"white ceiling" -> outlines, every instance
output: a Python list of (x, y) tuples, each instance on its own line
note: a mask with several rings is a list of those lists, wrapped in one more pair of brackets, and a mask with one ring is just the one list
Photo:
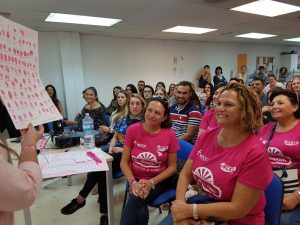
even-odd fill
[[(238, 12), (229, 10), (231, 8), (254, 1), (252, 0), (0, 0), (0, 12), (5, 12), (9, 13), (9, 19), (29, 27), (38, 31), (74, 31), (86, 34), (94, 34), (125, 37), (131, 37), (157, 39), (189, 40), (198, 41), (221, 42), (246, 43), (254, 43), (288, 45), (300, 45), (293, 42), (281, 41), (286, 38), (300, 37), (300, 12), (292, 13), (285, 15), (272, 18), (268, 17)], [(122, 19), (122, 21), (111, 27), (88, 26), (67, 24), (51, 23), (44, 21), (50, 12), (54, 12), (95, 16)], [(215, 28), (219, 30), (201, 35), (166, 33), (160, 31), (177, 25)], [(279, 35), (276, 37), (258, 40), (233, 37), (236, 35), (248, 32), (254, 32), (274, 34)], [(277, 0), (295, 5), (300, 7), (300, 0)]]

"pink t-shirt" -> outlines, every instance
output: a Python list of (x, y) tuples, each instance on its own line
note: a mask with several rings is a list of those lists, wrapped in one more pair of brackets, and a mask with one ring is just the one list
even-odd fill
[[(199, 137), (189, 157), (193, 162), (192, 171), (194, 180), (209, 196), (219, 200), (227, 202), (231, 201), (236, 182), (239, 182), (254, 189), (265, 190), (272, 179), (272, 170), (264, 147), (254, 134), (249, 135), (246, 139), (239, 144), (233, 147), (223, 148), (217, 144), (217, 136), (222, 128), (217, 128), (212, 130), (203, 132)], [(264, 217), (265, 197), (263, 194), (256, 204), (244, 218), (236, 220), (228, 221), (229, 225), (245, 224), (254, 225), (264, 225)]]
[(217, 123), (216, 117), (216, 113), (215, 109), (211, 109), (207, 111), (206, 111), (203, 116), (200, 124), (200, 128), (205, 129), (211, 130), (212, 129), (217, 128), (220, 126)]
[[(290, 130), (285, 132), (277, 132), (275, 131), (271, 140), (268, 148), (269, 158), (271, 162), (273, 168), (279, 168), (283, 166), (289, 167), (297, 165), (300, 165), (300, 121), (299, 119), (296, 126)], [(261, 140), (264, 145), (266, 145), (270, 135), (272, 129), (276, 124), (276, 122), (271, 122), (271, 123), (264, 125), (260, 130), (257, 136)], [(298, 171), (299, 174), (299, 168)]]
[(29, 207), (32, 204), (40, 189), (41, 184), (42, 180), (42, 175), (41, 170), (38, 164), (34, 162), (23, 162), (16, 167), (15, 167), (8, 163), (4, 152), (5, 150), (0, 147), (0, 178), (1, 182), (0, 189), (0, 225), (14, 225), (14, 220), (13, 213), (14, 211)]
[(150, 134), (145, 131), (143, 127), (142, 123), (137, 123), (128, 127), (125, 139), (125, 145), (131, 149), (131, 169), (136, 179), (150, 179), (154, 177), (166, 169), (168, 165), (168, 158), (169, 154), (175, 153), (178, 151), (179, 147), (178, 141), (174, 132), (171, 128), (167, 129), (162, 128), (157, 134)]

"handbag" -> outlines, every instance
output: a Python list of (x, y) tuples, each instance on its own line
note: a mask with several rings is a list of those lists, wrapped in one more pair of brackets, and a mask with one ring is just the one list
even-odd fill
[[(284, 195), (292, 193), (299, 187), (298, 167), (300, 166), (298, 166), (288, 167), (284, 166), (282, 167), (277, 169), (273, 169), (273, 173), (277, 175), (283, 183)], [(270, 135), (266, 144), (266, 147), (267, 151), (270, 144), (270, 142), (273, 137), (277, 124), (277, 122), (272, 129)]]
[(107, 145), (110, 141), (112, 138), (114, 134), (112, 133), (103, 133), (99, 135), (96, 135), (95, 138), (95, 146), (98, 147), (105, 145)]

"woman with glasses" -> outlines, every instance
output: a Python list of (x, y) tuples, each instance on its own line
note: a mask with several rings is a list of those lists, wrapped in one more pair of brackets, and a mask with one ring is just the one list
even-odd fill
[(151, 99), (155, 92), (154, 91), (153, 87), (149, 85), (145, 85), (143, 92), (144, 95), (143, 95), (146, 102), (146, 103)]
[(124, 148), (121, 163), (121, 168), (129, 184), (130, 188), (129, 198), (123, 211), (120, 224), (123, 225), (147, 225), (149, 218), (148, 204), (170, 187), (170, 178), (176, 171), (176, 153), (179, 148), (178, 141), (173, 130), (171, 128), (168, 103), (160, 98), (152, 98), (147, 106), (143, 122), (138, 123), (128, 128), (126, 135)]
[[(297, 94), (292, 91), (284, 89), (277, 89), (272, 91), (270, 98), (271, 104), (270, 112), (272, 116), (277, 122), (272, 122), (263, 126), (258, 134), (259, 139), (266, 145), (269, 156), (273, 169), (274, 170), (280, 170), (284, 168), (289, 169), (293, 168), (297, 169), (299, 175), (300, 157), (300, 120), (299, 122), (300, 115), (299, 100)], [(300, 195), (299, 178), (297, 179), (295, 187), (290, 189), (290, 193), (284, 195), (281, 218), (281, 225), (293, 225), (300, 224)], [(289, 192), (285, 184), (285, 193)]]
[[(258, 96), (253, 90), (246, 86), (237, 83), (227, 85), (222, 91), (217, 103), (216, 110), (216, 114), (217, 122), (220, 127), (201, 133), (196, 142), (191, 153), (180, 174), (176, 191), (176, 200), (173, 202), (171, 210), (173, 219), (176, 225), (195, 223), (200, 219), (208, 219), (219, 221), (227, 221), (228, 224), (241, 225), (265, 225), (264, 214), (264, 209), (266, 201), (264, 191), (271, 181), (273, 176), (270, 163), (264, 148), (254, 133), (261, 125), (262, 116)], [(214, 203), (200, 204), (186, 204), (185, 195), (189, 184), (197, 185), (202, 191), (206, 195), (216, 200)]]

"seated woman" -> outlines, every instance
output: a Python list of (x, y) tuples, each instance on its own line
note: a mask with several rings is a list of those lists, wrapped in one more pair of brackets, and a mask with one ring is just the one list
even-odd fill
[(175, 85), (176, 84), (172, 83), (169, 85), (169, 87), (167, 95), (167, 99), (169, 99), (173, 96), (174, 96)]
[(52, 101), (62, 116), (64, 116), (64, 113), (63, 108), (61, 103), (57, 97), (57, 93), (55, 87), (52, 85), (50, 84), (46, 86), (45, 89), (47, 92), (49, 96), (52, 100)]
[(115, 86), (113, 89), (113, 96), (114, 96), (109, 105), (106, 109), (105, 112), (106, 115), (111, 115), (117, 108), (117, 94), (123, 89), (119, 86)]
[(203, 108), (203, 106), (205, 110), (205, 108), (205, 104), (208, 98), (209, 97), (211, 96), (211, 92), (213, 92), (213, 85), (211, 83), (207, 83), (204, 88), (204, 92), (199, 93), (199, 92), (197, 93), (201, 104), (201, 108)]
[[(299, 134), (300, 126), (300, 115), (299, 100), (296, 93), (292, 91), (283, 89), (272, 90), (270, 98), (271, 103), (271, 107), (270, 111), (272, 116), (278, 122), (272, 122), (263, 126), (258, 134), (258, 138), (266, 145), (269, 157), (274, 171), (285, 167), (287, 172), (289, 168), (294, 168), (298, 169), (298, 175), (300, 171), (299, 167), (300, 165), (300, 153), (299, 149), (300, 143), (300, 132)], [(289, 189), (285, 189), (285, 195), (284, 195), (280, 225), (293, 225), (300, 224), (300, 194), (299, 179), (292, 183), (291, 182), (287, 185), (291, 185)]]
[(168, 103), (160, 98), (151, 98), (145, 112), (144, 122), (136, 124), (128, 128), (126, 135), (124, 149), (121, 162), (121, 168), (129, 183), (130, 187), (130, 191), (129, 198), (123, 211), (120, 224), (123, 225), (147, 225), (149, 217), (148, 204), (170, 187), (170, 178), (176, 171), (176, 153), (179, 147), (175, 134), (171, 127)]
[(219, 84), (218, 84), (214, 93), (212, 96), (212, 107), (207, 111), (206, 111), (202, 117), (202, 118), (199, 129), (199, 133), (198, 137), (205, 129), (210, 130), (219, 127), (219, 126), (217, 123), (216, 116), (216, 112), (215, 107), (217, 106), (218, 100), (222, 92), (226, 85), (222, 83), (221, 83)]
[[(68, 120), (68, 119), (64, 117), (64, 112), (63, 107), (61, 103), (57, 97), (57, 93), (55, 87), (52, 85), (50, 84), (46, 86), (45, 89), (47, 92), (53, 103), (56, 107), (57, 109), (64, 118), (60, 121), (56, 121), (58, 122), (62, 122), (60, 123), (64, 126), (62, 127), (69, 126), (75, 126), (76, 124), (77, 123), (73, 120)], [(48, 125), (49, 124), (44, 124), (44, 128), (46, 133), (48, 133), (50, 131)], [(63, 128), (62, 129), (63, 131)]]
[(167, 94), (166, 90), (162, 87), (159, 87), (155, 92), (155, 96), (158, 97), (162, 98), (163, 99), (167, 99)]
[(132, 84), (128, 84), (126, 87), (126, 91), (127, 91), (129, 95), (136, 93), (138, 93), (138, 91), (136, 87)]
[(128, 115), (128, 106), (127, 106), (129, 99), (129, 95), (126, 90), (122, 90), (118, 92), (116, 99), (117, 101), (116, 110), (111, 114), (110, 119), (110, 127), (103, 125), (98, 129), (104, 133), (112, 133), (114, 132), (114, 128), (116, 121), (117, 121), (122, 117), (125, 115)]
[[(114, 158), (112, 165), (113, 172), (120, 170), (120, 162), (123, 150), (122, 145), (126, 132), (127, 128), (132, 124), (138, 122), (142, 120), (145, 107), (145, 102), (142, 97), (138, 94), (132, 94), (128, 103), (129, 111), (128, 115), (119, 118), (114, 127), (115, 131), (114, 136), (112, 140), (109, 148), (109, 152)], [(85, 200), (97, 182), (98, 182), (99, 199), (100, 207), (100, 215), (101, 213), (100, 221), (100, 225), (108, 224), (107, 212), (108, 212), (107, 206), (106, 175), (105, 170), (100, 172), (92, 172), (88, 173), (87, 180), (82, 190), (80, 191), (78, 196), (74, 199), (67, 205), (61, 209), (61, 213), (67, 215), (72, 214), (84, 206), (85, 206), (86, 202)]]
[(77, 123), (76, 130), (81, 131), (82, 131), (82, 120), (85, 116), (86, 113), (89, 113), (90, 117), (93, 119), (94, 125), (94, 130), (98, 130), (101, 125), (106, 125), (105, 114), (105, 106), (101, 103), (100, 102), (98, 98), (97, 91), (94, 87), (88, 87), (82, 92), (84, 100), (88, 103), (82, 109), (80, 114), (77, 114), (76, 119)]
[[(206, 131), (201, 134), (195, 144), (193, 149), (180, 174), (176, 192), (176, 199), (173, 203), (171, 210), (173, 219), (176, 225), (183, 224), (189, 224), (189, 220), (195, 220), (213, 218), (220, 221), (228, 221), (228, 225), (265, 225), (264, 216), (264, 209), (266, 201), (264, 191), (271, 181), (273, 176), (270, 163), (264, 147), (255, 135), (255, 131), (257, 131), (261, 125), (262, 116), (260, 108), (259, 100), (256, 93), (247, 86), (238, 83), (227, 85), (220, 95), (216, 109), (216, 117), (220, 128)], [(201, 188), (204, 194), (217, 200), (219, 202), (204, 204), (186, 204), (185, 195), (189, 184), (194, 184)]]
[(144, 95), (143, 95), (146, 102), (147, 103), (149, 102), (152, 97), (155, 93), (153, 87), (149, 85), (145, 85), (143, 92)]

